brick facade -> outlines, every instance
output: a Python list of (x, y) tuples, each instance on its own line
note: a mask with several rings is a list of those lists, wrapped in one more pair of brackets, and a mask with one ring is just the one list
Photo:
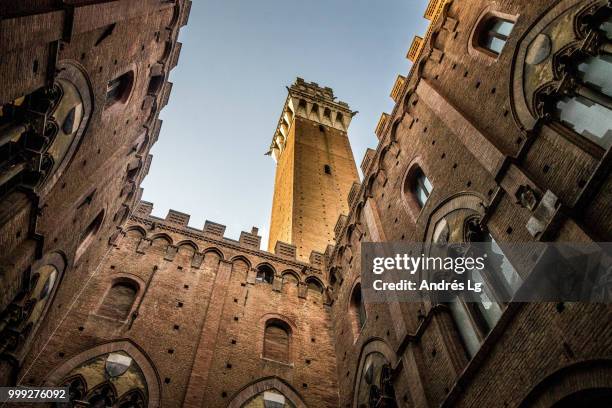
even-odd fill
[[(498, 242), (610, 242), (610, 131), (598, 135), (592, 123), (577, 123), (561, 108), (580, 97), (609, 110), (609, 95), (572, 68), (610, 54), (610, 5), (602, 0), (486, 1), (432, 0), (425, 13), (432, 25), (410, 48), (411, 72), (398, 76), (390, 94), (397, 105), (376, 126), (377, 148), (368, 150), (361, 162), (364, 179), (359, 183), (346, 131), (352, 114), (346, 104), (335, 101), (331, 90), (299, 79), (291, 87), (269, 152), (278, 162), (268, 251), (260, 250), (261, 239), (256, 228), (234, 240), (224, 236), (226, 226), (208, 220), (200, 230), (189, 226), (189, 215), (172, 209), (164, 219), (151, 216), (153, 205), (140, 199), (139, 185), (151, 162), (148, 152), (162, 125), (156, 117), (169, 98), (168, 72), (176, 65), (181, 46), (176, 41), (179, 28), (188, 21), (190, 1), (148, 1), (136, 7), (127, 0), (109, 2), (75, 1), (58, 8), (52, 0), (0, 6), (0, 77), (13, 79), (0, 88), (2, 109), (0, 137), (18, 147), (21, 134), (40, 137), (40, 121), (33, 119), (41, 101), (54, 100), (53, 84), (62, 90), (59, 108), (46, 113), (58, 135), (78, 142), (49, 149), (47, 158), (55, 159), (61, 151), (68, 160), (52, 160), (33, 170), (29, 161), (19, 177), (0, 178), (0, 267), (1, 301), (0, 384), (68, 385), (78, 401), (106, 398), (129, 406), (260, 407), (267, 401), (280, 401), (288, 407), (533, 407), (606, 406), (612, 396), (612, 309), (606, 304), (567, 303), (500, 303), (501, 314), (486, 330), (471, 323), (469, 310), (451, 304), (401, 303), (390, 296), (385, 304), (364, 304), (361, 294), (360, 243), (374, 241), (432, 242), (441, 234), (465, 237), (468, 225)], [(536, 262), (508, 257), (524, 281)], [(426, 178), (431, 185), (424, 200), (415, 195), (415, 179)]]

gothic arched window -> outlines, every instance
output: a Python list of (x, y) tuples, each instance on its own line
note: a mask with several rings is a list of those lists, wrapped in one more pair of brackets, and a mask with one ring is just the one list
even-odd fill
[(508, 302), (512, 301), (516, 292), (522, 283), (522, 278), (514, 268), (508, 255), (516, 255), (515, 247), (496, 242), (483, 222), (482, 198), (474, 194), (464, 193), (447, 201), (430, 216), (430, 221), (424, 239), (426, 246), (423, 251), (428, 258), (481, 258), (481, 263), (476, 263), (471, 266), (465, 265), (465, 269), (461, 271), (438, 269), (431, 270), (433, 279), (462, 279), (480, 283), (480, 291), (467, 290), (459, 292), (452, 291), (431, 293), (430, 300), (434, 303), (446, 304), (467, 355), (474, 356), (484, 340), (499, 321)]
[(382, 407), (393, 408), (397, 407), (392, 381), (392, 374), (391, 365), (384, 355), (379, 352), (373, 352), (366, 355), (363, 363), (356, 393), (357, 406), (361, 408), (373, 408)]
[(92, 108), (92, 96), (88, 79), (80, 69), (70, 63), (62, 62), (58, 67), (53, 83), (5, 104), (0, 104), (0, 197), (20, 186), (29, 189), (36, 189), (39, 195), (43, 189), (48, 190), (55, 183), (74, 155), (87, 126)]
[(607, 148), (612, 145), (612, 55), (597, 55), (575, 60), (573, 66), (568, 68), (578, 83), (573, 89), (567, 90), (567, 94), (559, 97), (552, 111), (553, 118), (571, 129), (575, 132), (603, 147)]
[(458, 256), (483, 257), (485, 267), (481, 269), (474, 268), (466, 271), (473, 284), (481, 284), (482, 292), (467, 291), (463, 293), (450, 295), (445, 299), (468, 354), (472, 357), (478, 350), (482, 342), (500, 319), (506, 304), (520, 286), (522, 280), (507, 258), (498, 244), (480, 223), (480, 218), (471, 209), (457, 209), (440, 219), (435, 226), (432, 241), (430, 256)]
[(138, 291), (138, 286), (134, 281), (122, 280), (113, 284), (106, 295), (101, 305), (98, 310), (98, 314), (103, 316), (122, 321), (126, 320), (131, 310)]
[(553, 128), (561, 135), (596, 157), (600, 157), (612, 144), (612, 52), (610, 28), (612, 24), (612, 8), (606, 1), (595, 4), (583, 5), (579, 4), (575, 7), (555, 7), (534, 26), (534, 30), (527, 33), (519, 47), (517, 60), (520, 65), (516, 67), (513, 82), (521, 85), (513, 88), (516, 117), (526, 129), (533, 129), (539, 120)]
[(263, 350), (263, 357), (269, 359), (286, 363), (290, 363), (290, 350), (291, 330), (288, 324), (279, 319), (271, 319), (266, 322), (264, 335)]
[(72, 369), (64, 379), (58, 385), (69, 388), (70, 401), (74, 406), (132, 408), (145, 408), (148, 404), (149, 393), (147, 387), (147, 382), (140, 367), (132, 357), (123, 351), (118, 351), (97, 356), (84, 362)]

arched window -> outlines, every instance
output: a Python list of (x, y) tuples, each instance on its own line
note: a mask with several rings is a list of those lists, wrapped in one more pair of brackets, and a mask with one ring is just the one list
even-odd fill
[(127, 319), (134, 303), (138, 290), (138, 286), (135, 282), (126, 280), (114, 283), (106, 295), (101, 306), (99, 307), (98, 314), (110, 318), (123, 321)]
[(308, 290), (311, 291), (319, 293), (321, 293), (323, 292), (323, 288), (321, 284), (315, 279), (307, 279)]
[(286, 363), (290, 363), (290, 350), (291, 330), (288, 324), (279, 319), (271, 319), (266, 322), (264, 336), (263, 353), (263, 357), (269, 359)]
[(612, 14), (608, 5), (603, 2), (586, 5), (578, 2), (572, 11), (560, 5), (542, 17), (539, 23), (533, 25), (534, 29), (526, 34), (519, 45), (516, 59), (521, 65), (515, 67), (513, 83), (522, 85), (513, 88), (514, 110), (520, 123), (528, 129), (533, 129), (538, 121), (548, 124), (558, 133), (593, 156), (600, 157), (612, 144), (612, 56), (609, 31), (612, 21)]
[(46, 308), (56, 284), (59, 276), (58, 269), (53, 265), (45, 265), (35, 271), (33, 289), (29, 297), (35, 302), (29, 314), (27, 322), (28, 323), (36, 324), (43, 314)]
[(490, 53), (491, 55), (496, 57), (500, 55), (514, 27), (514, 22), (494, 16), (490, 16), (481, 20), (476, 31), (478, 47)]
[(102, 224), (104, 217), (104, 210), (101, 210), (88, 226), (82, 234), (77, 248), (75, 254), (75, 263), (80, 258), (87, 249), (94, 239)]
[(413, 187), (413, 192), (420, 206), (423, 207), (430, 195), (433, 187), (430, 181), (419, 167), (415, 175)]
[[(6, 103), (0, 103), (0, 170), (0, 197), (20, 186), (29, 189), (44, 189), (37, 192), (44, 195), (43, 190), (49, 190), (72, 159), (89, 121), (92, 107), (92, 97), (89, 82), (81, 70), (67, 61), (57, 66), (57, 72), (53, 83)], [(45, 118), (44, 122), (38, 119)]]
[(130, 96), (134, 81), (134, 71), (129, 71), (108, 82), (107, 87), (105, 109), (118, 103), (125, 104)]
[(324, 164), (324, 170), (325, 174), (331, 175), (331, 169), (330, 165), (326, 164), (325, 166)]
[(420, 166), (416, 164), (409, 168), (409, 169), (404, 182), (403, 193), (404, 199), (409, 211), (414, 219), (416, 219), (421, 210), (425, 205), (433, 189), (433, 185)]
[(260, 265), (257, 270), (256, 281), (259, 283), (265, 283), (272, 284), (274, 279), (274, 272), (270, 266), (266, 265)]
[(552, 110), (553, 118), (582, 136), (596, 143), (606, 149), (612, 145), (612, 55), (603, 55), (575, 60), (572, 70), (578, 84), (572, 92), (560, 97)]
[(365, 305), (363, 301), (360, 282), (354, 288), (350, 300), (350, 313), (354, 332), (357, 336), (361, 331), (361, 330), (365, 323), (367, 317), (366, 312)]
[(393, 388), (391, 365), (384, 355), (378, 352), (372, 352), (366, 356), (361, 369), (361, 373), (358, 384), (355, 397), (359, 407), (367, 408), (386, 407), (396, 407), (395, 392)]
[[(505, 256), (497, 243), (481, 224), (480, 219), (472, 209), (455, 209), (437, 222), (433, 231), (432, 244), (438, 244), (431, 247), (430, 256), (455, 256), (456, 249), (473, 257), (483, 256), (485, 265), (483, 269), (472, 269), (465, 272), (473, 283), (481, 284), (482, 290), (479, 294), (471, 291), (446, 298), (452, 316), (469, 356), (474, 356), (485, 338), (501, 318), (507, 300), (511, 298), (522, 282), (521, 278)], [(454, 241), (458, 238), (460, 242)]]

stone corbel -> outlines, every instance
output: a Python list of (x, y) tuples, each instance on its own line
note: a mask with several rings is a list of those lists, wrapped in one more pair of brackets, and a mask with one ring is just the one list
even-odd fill
[(283, 286), (282, 278), (279, 276), (275, 276), (273, 281), (272, 284), (272, 288), (274, 291), (281, 292), (282, 290), (282, 284)]
[(298, 297), (304, 299), (306, 299), (307, 298), (308, 288), (307, 284), (302, 282), (299, 282), (298, 285)]
[(248, 272), (247, 277), (247, 283), (250, 284), (255, 284), (256, 280), (256, 277), (257, 273), (256, 269), (251, 268)]
[(145, 253), (145, 249), (151, 246), (152, 243), (150, 239), (144, 238), (142, 238), (139, 242), (137, 246), (136, 252), (140, 254), (144, 254)]
[(196, 252), (193, 257), (192, 259), (191, 266), (192, 268), (199, 269), (203, 261), (204, 257), (205, 256), (201, 253)]
[(164, 259), (165, 260), (172, 262), (174, 259), (178, 251), (178, 249), (176, 246), (172, 245), (168, 245)]

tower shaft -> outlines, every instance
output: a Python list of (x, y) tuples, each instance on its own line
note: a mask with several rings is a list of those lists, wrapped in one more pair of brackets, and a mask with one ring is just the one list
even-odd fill
[(346, 103), (336, 101), (331, 88), (323, 88), (314, 83), (308, 83), (299, 78), (288, 88), (289, 94), (273, 139), (270, 153), (277, 162), (268, 249), (273, 251), (278, 241), (296, 245), (298, 259), (308, 260), (311, 251), (324, 252), (327, 245), (334, 243), (334, 228), (339, 214), (348, 213), (347, 197), (353, 182), (358, 181), (357, 170), (348, 138), (347, 129), (354, 114)]

